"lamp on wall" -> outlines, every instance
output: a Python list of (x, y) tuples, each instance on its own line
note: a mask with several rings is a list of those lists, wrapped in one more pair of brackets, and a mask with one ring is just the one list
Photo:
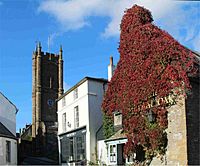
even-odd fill
[(150, 123), (154, 123), (156, 119), (156, 115), (151, 109), (147, 112), (147, 116)]
[(71, 123), (69, 122), (67, 123), (68, 127), (72, 128), (71, 127)]

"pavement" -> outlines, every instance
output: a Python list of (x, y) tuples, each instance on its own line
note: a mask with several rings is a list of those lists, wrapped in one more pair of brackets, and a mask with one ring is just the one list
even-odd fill
[(22, 165), (56, 165), (58, 164), (54, 161), (50, 159), (43, 157), (26, 157), (21, 164)]

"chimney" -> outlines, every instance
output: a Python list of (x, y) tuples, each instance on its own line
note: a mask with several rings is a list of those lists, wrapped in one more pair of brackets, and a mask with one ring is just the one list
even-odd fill
[(110, 64), (108, 66), (108, 81), (110, 81), (114, 73), (115, 67), (115, 65), (113, 65), (113, 58), (114, 57), (110, 56)]
[(117, 131), (121, 129), (122, 127), (122, 113), (118, 111), (115, 111), (114, 114), (114, 131)]

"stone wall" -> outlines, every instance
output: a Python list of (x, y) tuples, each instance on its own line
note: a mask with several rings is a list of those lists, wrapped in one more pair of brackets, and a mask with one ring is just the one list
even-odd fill
[(176, 104), (168, 108), (168, 121), (167, 136), (168, 142), (166, 155), (164, 157), (163, 161), (157, 158), (154, 158), (151, 163), (151, 165), (187, 165), (187, 150), (186, 127), (186, 122), (185, 105), (185, 101), (184, 97), (180, 97), (177, 101)]
[(185, 103), (185, 99), (184, 97), (180, 97), (177, 102), (176, 105), (173, 106), (168, 109), (168, 130), (167, 128), (168, 142), (167, 151), (166, 153), (167, 165), (187, 165), (187, 147), (186, 128), (186, 116)]
[(154, 158), (151, 163), (151, 165), (199, 165), (200, 163), (200, 156), (199, 152), (200, 146), (200, 123), (199, 116), (200, 110), (199, 106), (200, 98), (199, 94), (200, 90), (199, 83), (199, 79), (190, 78), (190, 82), (192, 86), (192, 90), (185, 101), (184, 97), (180, 97), (176, 104), (177, 105), (171, 106), (168, 110), (168, 121), (167, 136), (168, 140), (167, 151), (163, 161), (162, 163), (160, 159)]

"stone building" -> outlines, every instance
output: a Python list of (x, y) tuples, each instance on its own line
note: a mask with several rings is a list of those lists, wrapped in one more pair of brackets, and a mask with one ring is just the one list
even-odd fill
[[(172, 104), (168, 108), (168, 128), (166, 129), (167, 135), (167, 142), (166, 153), (162, 159), (160, 158), (154, 157), (150, 164), (151, 165), (200, 165), (200, 157), (199, 153), (200, 147), (200, 117), (199, 119), (200, 111), (199, 107), (200, 103), (200, 76), (198, 71), (198, 76), (194, 77), (189, 76), (190, 83), (192, 87), (190, 94), (188, 94), (187, 98), (180, 96), (176, 102)], [(118, 112), (113, 113), (114, 119), (114, 126), (115, 134), (107, 139), (98, 141), (97, 148), (98, 146), (98, 156), (99, 164), (102, 165), (106, 164), (109, 165), (117, 165), (130, 164), (141, 159), (143, 154), (141, 154), (140, 149), (136, 150), (136, 153), (128, 158), (124, 158), (123, 153), (124, 152), (123, 147), (127, 141), (127, 138), (124, 133), (122, 129), (118, 128), (116, 131), (116, 129), (119, 125), (122, 126), (124, 120)], [(200, 56), (198, 53), (194, 52), (193, 53), (197, 62), (196, 64), (199, 69)]]
[(33, 53), (32, 62), (32, 132), (33, 154), (37, 156), (44, 156), (56, 160), (58, 159), (57, 131), (58, 122), (57, 117), (57, 105), (55, 101), (57, 98), (63, 94), (63, 66), (62, 51), (62, 47), (60, 47), (59, 55), (51, 53), (46, 52), (46, 53), (42, 52), (42, 48), (40, 43), (38, 43), (36, 49)]

